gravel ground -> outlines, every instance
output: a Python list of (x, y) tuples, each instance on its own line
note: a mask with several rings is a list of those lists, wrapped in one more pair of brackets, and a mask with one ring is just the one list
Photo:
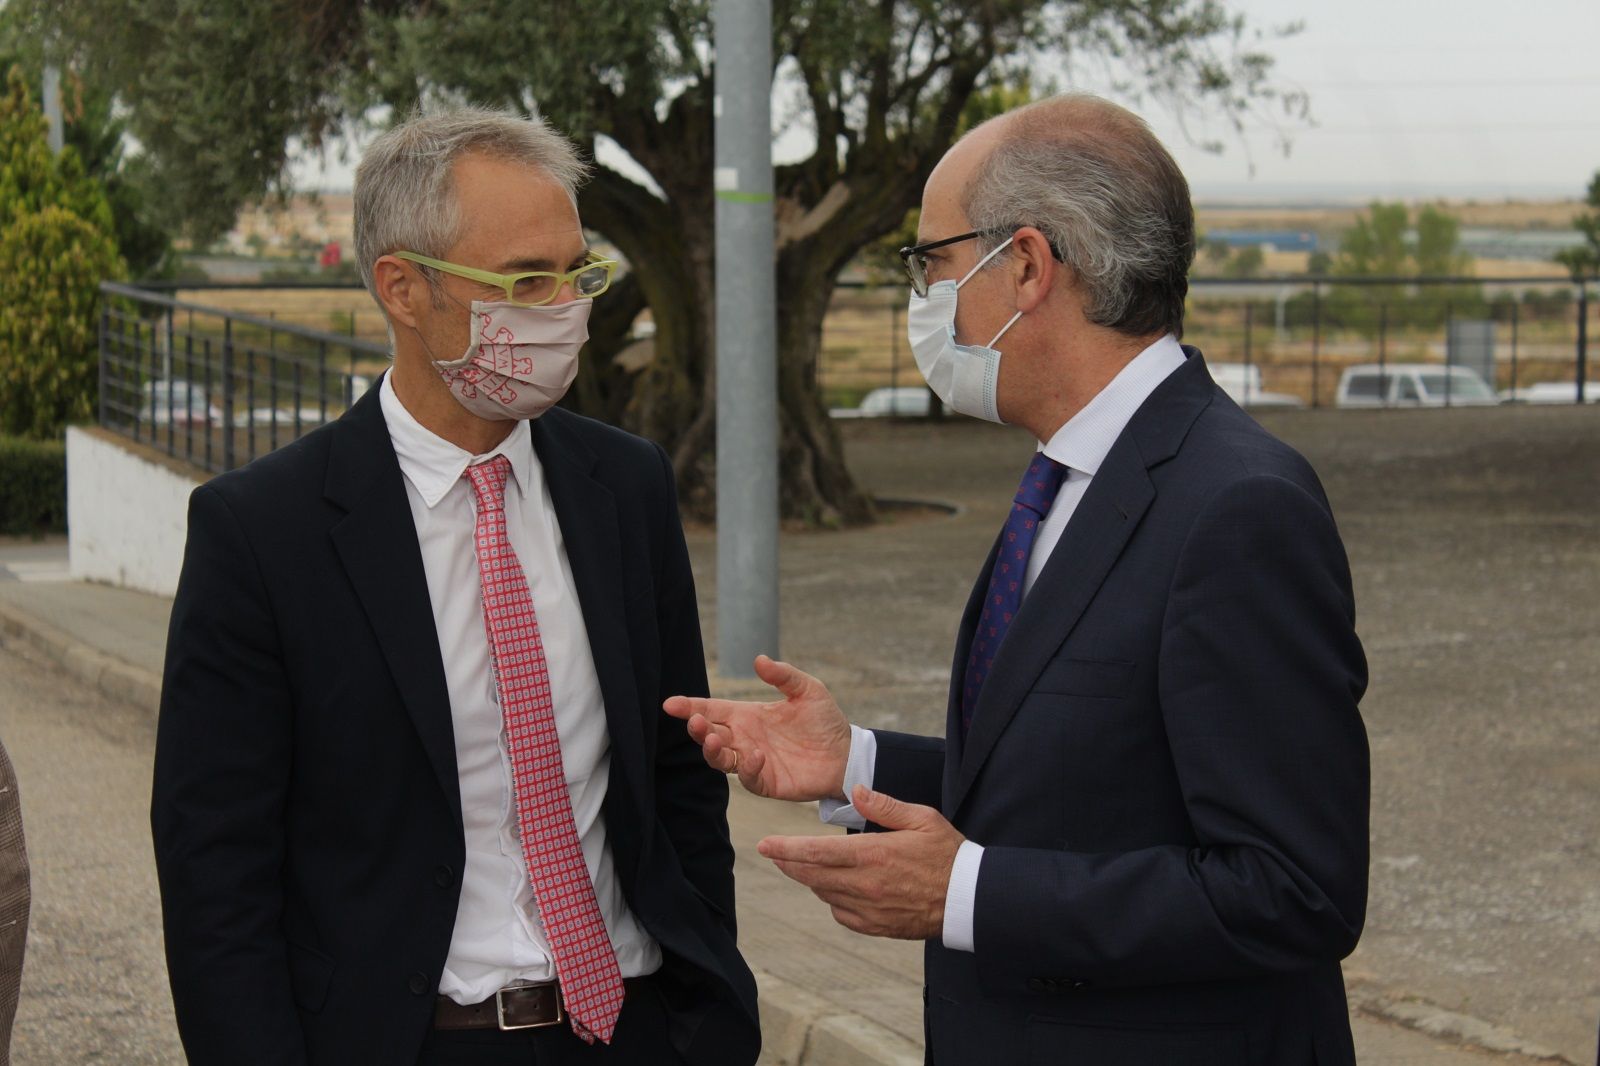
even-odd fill
[[(1367, 933), (1346, 968), (1353, 980), (1377, 979), (1391, 995), (1412, 996), (1499, 1024), (1580, 1064), (1593, 1061), (1600, 1006), (1600, 687), (1600, 408), (1505, 408), (1467, 411), (1273, 412), (1260, 421), (1307, 455), (1325, 482), (1349, 550), (1372, 682), (1363, 706), (1373, 751), (1373, 860)], [(962, 509), (954, 516), (837, 533), (787, 535), (783, 544), (782, 654), (830, 683), (851, 714), (863, 724), (941, 732), (950, 660), (959, 613), (1032, 445), (1020, 431), (961, 420), (947, 425), (854, 423), (843, 426), (853, 468), (877, 495), (948, 501)], [(714, 541), (704, 533), (691, 536), (711, 649), (715, 647)]]
[[(1362, 707), (1372, 740), (1374, 779), (1372, 894), (1366, 934), (1346, 969), (1363, 1002), (1418, 1000), (1485, 1021), (1580, 1064), (1593, 1063), (1600, 998), (1600, 714), (1600, 408), (1505, 408), (1454, 412), (1277, 412), (1262, 421), (1309, 456), (1327, 484), (1351, 556), (1373, 685)], [(180, 1062), (162, 970), (145, 806), (153, 723), (143, 713), (99, 696), (13, 645), (0, 647), (0, 727), (18, 771), (35, 874), (35, 905), (14, 1062)], [(956, 619), (1032, 445), (1019, 431), (961, 421), (943, 425), (854, 423), (843, 427), (853, 467), (876, 494), (948, 501), (954, 515), (887, 522), (870, 529), (783, 537), (783, 655), (827, 679), (858, 722), (928, 731), (940, 730)], [(690, 534), (710, 648), (715, 649), (714, 542), (707, 533)], [(1425, 1061), (1369, 1042), (1374, 1061)], [(28, 556), (13, 577), (39, 579)]]

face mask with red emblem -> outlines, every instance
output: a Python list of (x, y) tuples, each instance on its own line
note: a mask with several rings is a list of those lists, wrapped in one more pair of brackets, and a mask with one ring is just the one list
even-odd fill
[(529, 307), (503, 302), (474, 301), (471, 306), (472, 337), (464, 357), (451, 361), (435, 361), (434, 366), (458, 402), (471, 413), (487, 420), (516, 420), (537, 418), (562, 398), (577, 375), (579, 351), (588, 338), (588, 323), (593, 299), (576, 299), (564, 303)]

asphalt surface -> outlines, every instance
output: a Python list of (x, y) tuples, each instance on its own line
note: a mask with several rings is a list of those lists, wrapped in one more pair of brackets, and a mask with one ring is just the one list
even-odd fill
[(147, 712), (106, 698), (17, 643), (7, 640), (0, 648), (0, 729), (18, 772), (33, 895), (23, 986), (13, 1037), (13, 1064), (167, 1064), (184, 1062), (175, 1029), (161, 946), (158, 898), (147, 815), (155, 721)]

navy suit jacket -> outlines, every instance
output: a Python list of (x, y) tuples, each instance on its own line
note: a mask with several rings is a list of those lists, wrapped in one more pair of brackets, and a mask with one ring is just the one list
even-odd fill
[(1214, 385), (1198, 351), (1186, 348), (1187, 360), (1143, 404), (1105, 458), (1000, 647), (964, 744), (959, 730), (961, 677), (995, 552), (977, 580), (956, 644), (946, 740), (877, 732), (876, 788), (936, 808), (985, 850), (977, 885), (973, 954), (927, 944), (927, 1052), (934, 1063), (1084, 1063), (1092, 1066), (1354, 1064), (1340, 962), (1354, 947), (1364, 920), (1368, 855), (1369, 752), (1357, 705), (1367, 683), (1346, 558), (1326, 497), (1308, 463), (1250, 419)]
[[(456, 915), (465, 848), (449, 699), (421, 555), (401, 474), (374, 387), (337, 422), (196, 490), (191, 500), (189, 539), (171, 620), (157, 740), (152, 817), (172, 993), (188, 1060), (197, 1065), (412, 1063), (429, 1028)], [(658, 446), (557, 408), (530, 425), (565, 542), (604, 700), (612, 762), (603, 818), (627, 905), (664, 949), (660, 982), (678, 1051), (692, 1064), (748, 1066), (759, 1048), (755, 983), (735, 944), (734, 893), (725, 777), (709, 768), (682, 723), (659, 710), (666, 695), (707, 692), (693, 583), (668, 461)]]

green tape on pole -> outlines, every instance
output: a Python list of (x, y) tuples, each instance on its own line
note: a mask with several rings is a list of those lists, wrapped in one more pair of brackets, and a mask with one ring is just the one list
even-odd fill
[(715, 194), (718, 199), (728, 202), (737, 203), (764, 203), (771, 202), (773, 198), (771, 194), (755, 193), (749, 193), (727, 190), (718, 190)]

